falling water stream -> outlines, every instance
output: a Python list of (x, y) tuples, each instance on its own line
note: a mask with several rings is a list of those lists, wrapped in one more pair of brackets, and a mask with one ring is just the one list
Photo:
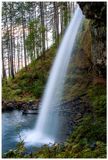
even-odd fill
[(40, 144), (45, 144), (54, 143), (56, 142), (58, 138), (58, 134), (62, 125), (62, 123), (59, 116), (59, 109), (56, 107), (55, 106), (61, 102), (62, 93), (64, 88), (64, 84), (68, 66), (69, 64), (70, 58), (73, 52), (74, 47), (78, 33), (80, 27), (84, 18), (84, 17), (81, 10), (78, 6), (72, 19), (66, 31), (63, 39), (59, 48), (52, 67), (45, 90), (43, 96), (41, 104), (40, 109), (39, 115), (36, 123), (34, 129), (30, 130), (24, 130), (21, 134), (24, 139), (25, 143), (25, 144), (29, 145)]

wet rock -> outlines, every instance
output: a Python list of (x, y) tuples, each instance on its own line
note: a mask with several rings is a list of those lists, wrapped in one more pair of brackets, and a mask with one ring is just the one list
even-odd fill
[(81, 118), (82, 117), (81, 113), (78, 113), (75, 118), (75, 120), (77, 120)]
[(32, 110), (38, 110), (38, 105), (32, 105)]
[[(6, 110), (10, 111), (14, 110), (14, 103), (10, 102), (8, 104), (5, 102), (4, 110), (8, 109)], [(3, 102), (3, 104), (4, 104), (4, 103)]]
[(39, 106), (39, 101), (24, 102), (18, 101), (20, 102), (16, 101), (4, 101), (3, 99), (2, 104), (2, 110), (3, 112), (7, 111), (11, 111), (16, 109), (19, 110), (28, 110), (33, 109), (34, 110), (38, 110)]
[(36, 110), (24, 110), (23, 109), (22, 114), (38, 114), (38, 111)]
[(83, 12), (86, 17), (86, 18), (94, 20), (94, 18), (97, 22), (98, 23), (106, 23), (106, 2), (99, 2), (101, 3), (97, 2), (78, 2), (78, 3), (80, 6)]

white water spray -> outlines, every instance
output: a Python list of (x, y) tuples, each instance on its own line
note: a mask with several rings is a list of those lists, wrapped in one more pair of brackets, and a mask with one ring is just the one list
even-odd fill
[(60, 101), (62, 93), (64, 87), (63, 83), (64, 84), (66, 73), (71, 55), (72, 55), (72, 51), (74, 48), (74, 46), (77, 34), (84, 16), (83, 17), (82, 12), (78, 6), (73, 17), (66, 31), (63, 39), (61, 44), (59, 48), (50, 73), (49, 77), (43, 97), (39, 115), (37, 120), (36, 125), (34, 129), (30, 131), (26, 131), (23, 133), (24, 137), (24, 140), (27, 145), (33, 145), (37, 143), (45, 144), (54, 143), (56, 140), (57, 132), (59, 132), (59, 119), (58, 112), (56, 112), (56, 104), (60, 103)]

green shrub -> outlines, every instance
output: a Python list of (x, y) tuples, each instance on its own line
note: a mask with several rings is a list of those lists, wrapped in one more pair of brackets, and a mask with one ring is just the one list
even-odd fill
[(44, 87), (44, 85), (42, 81), (41, 80), (37, 80), (33, 85), (32, 90), (33, 95), (37, 97), (38, 98), (42, 95)]
[(17, 144), (16, 149), (14, 150), (10, 150), (6, 153), (3, 154), (3, 158), (20, 158), (24, 157), (24, 153), (26, 149), (24, 146), (24, 142), (22, 141), (18, 143)]
[(32, 74), (31, 72), (22, 72), (21, 77), (20, 75), (19, 79), (22, 80), (26, 79), (31, 78)]
[(92, 103), (93, 109), (98, 116), (105, 115), (106, 113), (106, 95), (100, 95), (95, 97), (94, 98), (94, 99)]
[(21, 89), (16, 89), (14, 93), (14, 94), (19, 95), (23, 92), (22, 91)]

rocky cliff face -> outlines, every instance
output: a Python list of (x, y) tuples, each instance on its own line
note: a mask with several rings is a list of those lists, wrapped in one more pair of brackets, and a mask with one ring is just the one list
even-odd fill
[(78, 3), (84, 14), (87, 19), (90, 19), (90, 24), (89, 28), (90, 28), (92, 42), (91, 49), (91, 60), (93, 64), (93, 69), (95, 72), (96, 76), (102, 77), (105, 78), (106, 76), (106, 2), (78, 2)]

